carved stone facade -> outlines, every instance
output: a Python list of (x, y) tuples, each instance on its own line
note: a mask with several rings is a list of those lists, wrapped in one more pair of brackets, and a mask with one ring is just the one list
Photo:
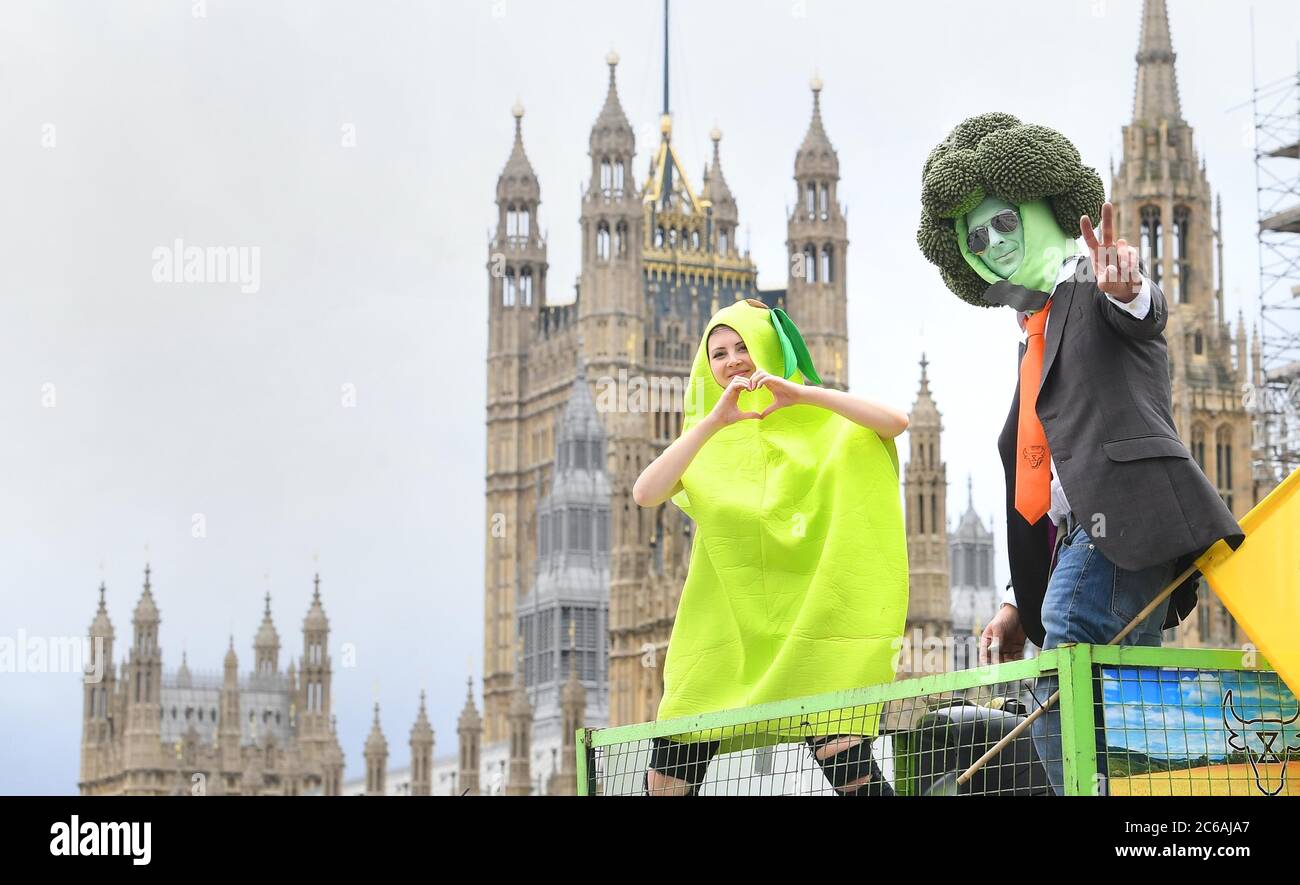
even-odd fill
[(331, 713), (331, 667), (328, 651), (329, 626), (319, 599), (319, 575), (303, 627), (303, 654), (283, 672), (278, 667), (280, 643), (270, 615), (270, 596), (254, 645), (254, 670), (240, 675), (232, 636), (220, 676), (191, 672), (184, 654), (178, 670), (165, 673), (159, 635), (160, 618), (146, 565), (143, 591), (133, 615), (133, 642), (124, 661), (113, 667), (114, 634), (101, 587), (99, 607), (90, 629), (91, 649), (104, 663), (102, 679), (83, 684), (83, 721), (79, 789), (83, 795), (339, 795), (344, 762)]

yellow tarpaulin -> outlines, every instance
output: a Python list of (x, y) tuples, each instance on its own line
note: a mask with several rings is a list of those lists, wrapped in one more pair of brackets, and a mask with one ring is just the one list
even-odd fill
[(1218, 541), (1195, 562), (1213, 590), (1262, 654), (1295, 694), (1300, 695), (1300, 471), (1295, 471), (1239, 521), (1247, 537), (1235, 552), (1223, 541)]

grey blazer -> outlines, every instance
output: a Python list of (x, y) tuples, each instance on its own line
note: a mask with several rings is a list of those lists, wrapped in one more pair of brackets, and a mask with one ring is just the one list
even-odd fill
[[(1240, 526), (1177, 435), (1172, 416), (1169, 362), (1163, 333), (1169, 310), (1159, 286), (1150, 281), (1151, 309), (1141, 321), (1111, 303), (1091, 279), (1068, 278), (1055, 287), (1045, 346), (1044, 362), (1036, 406), (1058, 474), (1074, 516), (1093, 536), (1093, 541), (1111, 563), (1130, 571), (1176, 559), (1181, 569), (1220, 538), (1236, 547), (1245, 538)], [(1042, 645), (1041, 606), (1047, 583), (1051, 551), (1048, 517), (1030, 526), (1014, 507), (1015, 453), (1020, 384), (998, 443), (1007, 485), (1008, 540), (1013, 586), (1027, 636)], [(1195, 606), (1195, 580), (1188, 580), (1176, 593), (1164, 626), (1177, 624)], [(1086, 257), (1079, 262), (1080, 273), (1091, 267)]]

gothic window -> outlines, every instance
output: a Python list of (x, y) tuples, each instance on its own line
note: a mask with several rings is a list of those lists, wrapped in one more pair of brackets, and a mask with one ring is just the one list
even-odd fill
[(668, 244), (669, 248), (676, 248), (678, 240), (678, 230), (675, 228), (670, 228), (668, 232)]
[(937, 520), (937, 495), (933, 494), (930, 496), (931, 514), (931, 531), (936, 534), (939, 530)]
[(820, 277), (823, 282), (828, 283), (833, 282), (832, 268), (833, 270), (833, 246), (830, 244), (825, 244), (822, 249), (821, 256), (821, 262)]
[(816, 204), (816, 184), (809, 182), (806, 187), (806, 199), (805, 203), (806, 213), (809, 219), (815, 218)]
[(1173, 289), (1175, 303), (1181, 303), (1187, 300), (1186, 294), (1188, 281), (1187, 277), (1188, 269), (1187, 263), (1189, 224), (1189, 208), (1181, 205), (1174, 208), (1174, 217), (1173, 270), (1174, 274)]
[(609, 228), (606, 222), (601, 221), (598, 226), (596, 241), (596, 253), (599, 260), (608, 260), (609, 256), (610, 238)]
[(1232, 453), (1231, 430), (1227, 425), (1219, 428), (1216, 434), (1216, 472), (1218, 488), (1222, 491), (1230, 493), (1232, 487), (1232, 466), (1231, 459)]
[(625, 165), (623, 160), (619, 159), (614, 166), (614, 177), (613, 186), (616, 194), (621, 194), (624, 186)]
[(607, 509), (601, 508), (596, 511), (597, 531), (597, 553), (609, 553), (609, 513)]
[(925, 534), (924, 494), (918, 497), (917, 514), (919, 519), (918, 534)]
[(508, 267), (505, 272), (503, 283), (502, 302), (503, 306), (509, 307), (514, 306), (516, 299), (516, 286), (514, 269)]
[(665, 239), (665, 234), (663, 226), (657, 226), (655, 232), (654, 246), (657, 248), (663, 248)]
[(724, 255), (729, 254), (729, 244), (728, 231), (724, 228), (719, 228), (718, 237), (718, 252)]
[(530, 233), (530, 226), (531, 212), (526, 208), (520, 208), (518, 211), (518, 233), (520, 237), (527, 237)]
[(517, 211), (513, 205), (507, 208), (506, 217), (506, 233), (508, 237), (513, 237), (517, 236), (518, 230), (518, 216)]
[(1191, 452), (1198, 465), (1204, 471), (1206, 466), (1205, 455), (1205, 428), (1198, 424), (1193, 426), (1191, 435), (1192, 439)]
[(1159, 284), (1161, 275), (1161, 229), (1160, 212), (1159, 207), (1148, 205), (1142, 207), (1140, 211), (1141, 225), (1141, 243), (1140, 256), (1147, 266), (1151, 281)]
[(616, 225), (615, 229), (614, 252), (617, 257), (626, 257), (627, 253), (627, 226), (625, 222), (620, 221)]
[(602, 191), (607, 195), (609, 194), (612, 186), (612, 167), (610, 161), (606, 158), (602, 158), (600, 165), (600, 186)]
[(817, 258), (815, 248), (810, 244), (805, 246), (804, 251), (804, 273), (806, 281), (810, 283), (814, 283), (818, 281), (817, 268)]
[(1201, 331), (1197, 330), (1194, 335), (1194, 353), (1200, 356), (1203, 352), (1203, 335)]
[(820, 218), (825, 221), (828, 217), (829, 200), (828, 195), (828, 187), (824, 182), (820, 187)]
[(698, 250), (700, 246), (700, 235), (698, 230), (692, 230), (690, 238), (691, 248), (693, 250)]
[(522, 269), (519, 284), (519, 303), (526, 307), (532, 305), (532, 272), (530, 267), (526, 267)]
[(539, 555), (544, 557), (550, 554), (550, 537), (549, 533), (550, 521), (549, 514), (544, 512), (540, 515), (539, 524)]

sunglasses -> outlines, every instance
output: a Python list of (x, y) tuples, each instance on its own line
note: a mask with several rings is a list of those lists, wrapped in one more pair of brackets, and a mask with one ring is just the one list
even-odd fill
[(1007, 233), (1015, 231), (1018, 227), (1020, 222), (1018, 215), (1014, 209), (1009, 208), (1000, 211), (991, 217), (988, 224), (970, 230), (967, 239), (968, 250), (973, 254), (978, 255), (985, 251), (989, 246), (990, 240), (988, 226), (1001, 233)]

